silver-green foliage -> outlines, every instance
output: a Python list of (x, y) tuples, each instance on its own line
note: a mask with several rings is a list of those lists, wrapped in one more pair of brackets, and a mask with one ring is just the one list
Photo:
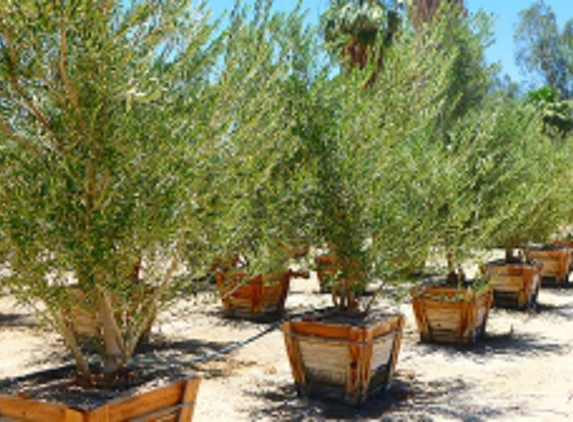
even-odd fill
[(89, 350), (84, 350), (69, 315), (78, 293), (100, 325), (96, 340), (104, 371), (112, 374), (128, 362), (140, 337), (177, 278), (201, 269), (234, 245), (233, 234), (249, 231), (244, 216), (249, 214), (250, 195), (265, 185), (282, 153), (288, 150), (289, 122), (282, 119), (281, 84), (274, 83), (292, 72), (287, 55), (290, 45), (279, 29), (287, 17), (277, 18), (263, 2), (256, 9), (263, 14), (252, 20), (236, 19), (218, 37), (213, 31), (204, 8), (185, 0), (161, 2), (92, 1), (56, 2), (10, 1), (0, 4), (0, 253), (11, 274), (2, 282), (22, 299), (37, 306), (42, 317), (62, 334), (83, 375), (89, 375)]
[(460, 265), (477, 250), (501, 244), (516, 236), (528, 239), (539, 238), (558, 227), (564, 216), (560, 201), (563, 192), (545, 184), (548, 180), (564, 178), (563, 152), (533, 129), (538, 121), (525, 105), (490, 95), (492, 72), (482, 61), (488, 34), (487, 23), (482, 16), (464, 17), (452, 9), (445, 9), (429, 23), (414, 33), (402, 32), (389, 51), (375, 83), (364, 90), (364, 81), (369, 72), (357, 70), (318, 81), (311, 90), (314, 101), (310, 117), (317, 128), (306, 139), (311, 144), (316, 184), (315, 198), (317, 238), (336, 251), (341, 266), (334, 294), (341, 308), (352, 308), (356, 293), (369, 281), (378, 278), (389, 280), (418, 268), (433, 251), (442, 251), (451, 276), (458, 278)]
[(316, 182), (314, 200), (316, 237), (336, 252), (340, 267), (338, 282), (333, 291), (339, 308), (353, 309), (356, 305), (356, 293), (368, 282), (378, 278), (391, 279), (423, 262), (430, 247), (440, 239), (438, 232), (448, 224), (456, 226), (458, 220), (465, 222), (470, 211), (463, 201), (455, 195), (469, 184), (462, 170), (462, 159), (451, 153), (446, 137), (448, 119), (453, 124), (458, 97), (453, 95), (452, 80), (459, 56), (442, 47), (445, 39), (442, 32), (433, 30), (420, 37), (403, 32), (389, 50), (376, 82), (365, 88), (364, 81), (369, 75), (369, 69), (326, 76), (315, 83), (310, 92), (309, 122), (304, 136), (308, 144)]

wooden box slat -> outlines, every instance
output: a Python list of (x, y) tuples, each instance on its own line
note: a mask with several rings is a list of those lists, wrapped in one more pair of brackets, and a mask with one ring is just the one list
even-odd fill
[(151, 411), (172, 406), (181, 402), (183, 396), (183, 392), (187, 383), (185, 381), (181, 381), (162, 388), (157, 391), (151, 391), (143, 393), (129, 399), (110, 403), (108, 406), (108, 411), (109, 419), (121, 421), (151, 412)]
[(59, 404), (39, 402), (35, 402), (33, 406), (30, 405), (30, 401), (23, 397), (0, 395), (0, 418), (6, 416), (13, 418), (17, 421), (59, 422), (70, 421), (83, 421), (81, 413), (67, 407)]
[(384, 366), (388, 365), (392, 357), (393, 347), (393, 343), (395, 340), (394, 336), (385, 336), (377, 343), (377, 347), (374, 347), (370, 365), (370, 370), (374, 371)]
[(345, 345), (324, 343), (314, 340), (301, 339), (300, 344), (301, 356), (303, 360), (309, 382), (313, 383), (329, 385), (344, 385), (346, 377), (346, 368), (348, 360), (348, 347)]

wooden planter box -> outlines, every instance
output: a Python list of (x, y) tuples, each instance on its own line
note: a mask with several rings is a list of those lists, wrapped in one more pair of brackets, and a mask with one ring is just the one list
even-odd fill
[(246, 281), (244, 271), (222, 272), (216, 272), (216, 282), (221, 297), (225, 315), (231, 317), (259, 320), (274, 319), (282, 316), (290, 284), (290, 280), (296, 273), (290, 270), (285, 272), (264, 277), (259, 275)]
[(552, 243), (557, 246), (569, 248), (570, 252), (570, 256), (569, 261), (570, 262), (569, 269), (569, 273), (573, 272), (573, 240), (564, 240), (562, 241), (553, 241)]
[(310, 320), (292, 321), (284, 323), (282, 327), (297, 393), (304, 396), (326, 396), (342, 400), (349, 404), (358, 404), (363, 402), (372, 394), (384, 390), (390, 385), (399, 353), (405, 317), (401, 315), (384, 316), (382, 320), (364, 326)]
[[(195, 377), (188, 379), (175, 381), (159, 386), (152, 381), (151, 386), (142, 392), (140, 387), (134, 389), (132, 394), (122, 392), (117, 394), (116, 398), (109, 400), (104, 404), (96, 407), (84, 405), (73, 405), (43, 401), (39, 399), (34, 399), (34, 392), (29, 392), (23, 389), (17, 394), (12, 395), (0, 394), (0, 421), (44, 422), (143, 422), (174, 421), (191, 422), (200, 379)], [(41, 388), (47, 389), (69, 388), (69, 380), (53, 380)], [(12, 380), (11, 384), (18, 382), (24, 382), (37, 374)], [(38, 394), (43, 395), (40, 390)]]
[(531, 247), (526, 250), (526, 256), (528, 260), (535, 260), (544, 264), (541, 272), (542, 283), (548, 285), (562, 285), (568, 283), (571, 261), (571, 249), (568, 247), (549, 244), (538, 247)]
[(422, 342), (449, 343), (470, 344), (484, 336), (488, 315), (493, 302), (493, 289), (488, 287), (476, 292), (462, 288), (442, 286), (429, 286), (412, 289), (411, 293), (413, 309)]
[(514, 263), (508, 263), (504, 260), (496, 260), (488, 263), (481, 268), (486, 278), (493, 288), (494, 300), (494, 306), (498, 307), (523, 309), (532, 308), (536, 306), (537, 297), (541, 283), (541, 274), (543, 263), (536, 261), (532, 262)]

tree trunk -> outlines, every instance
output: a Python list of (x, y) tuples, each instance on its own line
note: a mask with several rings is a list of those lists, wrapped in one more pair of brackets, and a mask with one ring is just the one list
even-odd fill
[(114, 309), (109, 294), (102, 291), (100, 294), (100, 303), (98, 309), (98, 313), (102, 323), (103, 333), (103, 339), (105, 350), (105, 354), (103, 357), (103, 373), (111, 377), (121, 369), (125, 363), (124, 349), (121, 332), (115, 320)]

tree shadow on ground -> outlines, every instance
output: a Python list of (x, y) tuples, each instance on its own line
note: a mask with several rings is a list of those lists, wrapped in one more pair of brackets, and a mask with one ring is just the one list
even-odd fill
[(522, 356), (564, 353), (570, 349), (568, 345), (556, 342), (548, 342), (548, 340), (535, 335), (523, 333), (516, 334), (511, 331), (507, 333), (495, 334), (486, 334), (483, 339), (479, 340), (472, 344), (466, 345), (452, 344), (418, 343), (417, 347), (425, 348), (420, 352), (427, 355), (436, 352), (448, 355), (458, 355), (461, 353), (469, 355), (498, 355)]
[(173, 340), (158, 334), (154, 334), (150, 340), (141, 343), (137, 349), (138, 354), (144, 355), (148, 354), (164, 352), (171, 352), (174, 354), (178, 354), (187, 358), (204, 356), (205, 355), (222, 354), (235, 342), (222, 342), (202, 340), (193, 339)]
[(536, 309), (533, 313), (541, 317), (547, 317), (555, 319), (563, 319), (569, 321), (573, 320), (573, 306), (568, 303), (557, 305), (554, 304), (538, 303)]
[(203, 378), (210, 378), (227, 377), (242, 368), (258, 364), (254, 361), (243, 361), (228, 358), (228, 354), (244, 345), (247, 340), (236, 342), (219, 342), (189, 339), (183, 340), (171, 340), (156, 337), (150, 341), (139, 346), (134, 361), (152, 364), (168, 365), (175, 367), (185, 367), (200, 372)]
[(569, 277), (565, 282), (561, 281), (560, 281), (553, 277), (543, 277), (541, 281), (541, 286), (544, 290), (545, 288), (552, 289), (560, 289), (569, 290), (573, 289), (573, 284)]
[(0, 313), (0, 327), (35, 327), (39, 325), (33, 315), (21, 313)]
[(424, 383), (417, 381), (412, 374), (398, 371), (390, 388), (371, 397), (362, 406), (351, 406), (332, 399), (298, 397), (292, 384), (282, 384), (262, 386), (259, 391), (250, 393), (268, 404), (263, 408), (255, 410), (249, 415), (251, 420), (265, 419), (287, 421), (318, 420), (359, 420), (402, 421), (426, 421), (441, 420), (445, 418), (471, 422), (485, 421), (504, 415), (502, 410), (465, 403), (460, 403), (454, 398), (470, 388), (462, 379), (442, 379), (436, 382)]
[(34, 359), (32, 365), (35, 366), (52, 367), (66, 365), (73, 361), (73, 357), (71, 353), (67, 350), (63, 344), (61, 348), (56, 348), (49, 350), (45, 351)]

